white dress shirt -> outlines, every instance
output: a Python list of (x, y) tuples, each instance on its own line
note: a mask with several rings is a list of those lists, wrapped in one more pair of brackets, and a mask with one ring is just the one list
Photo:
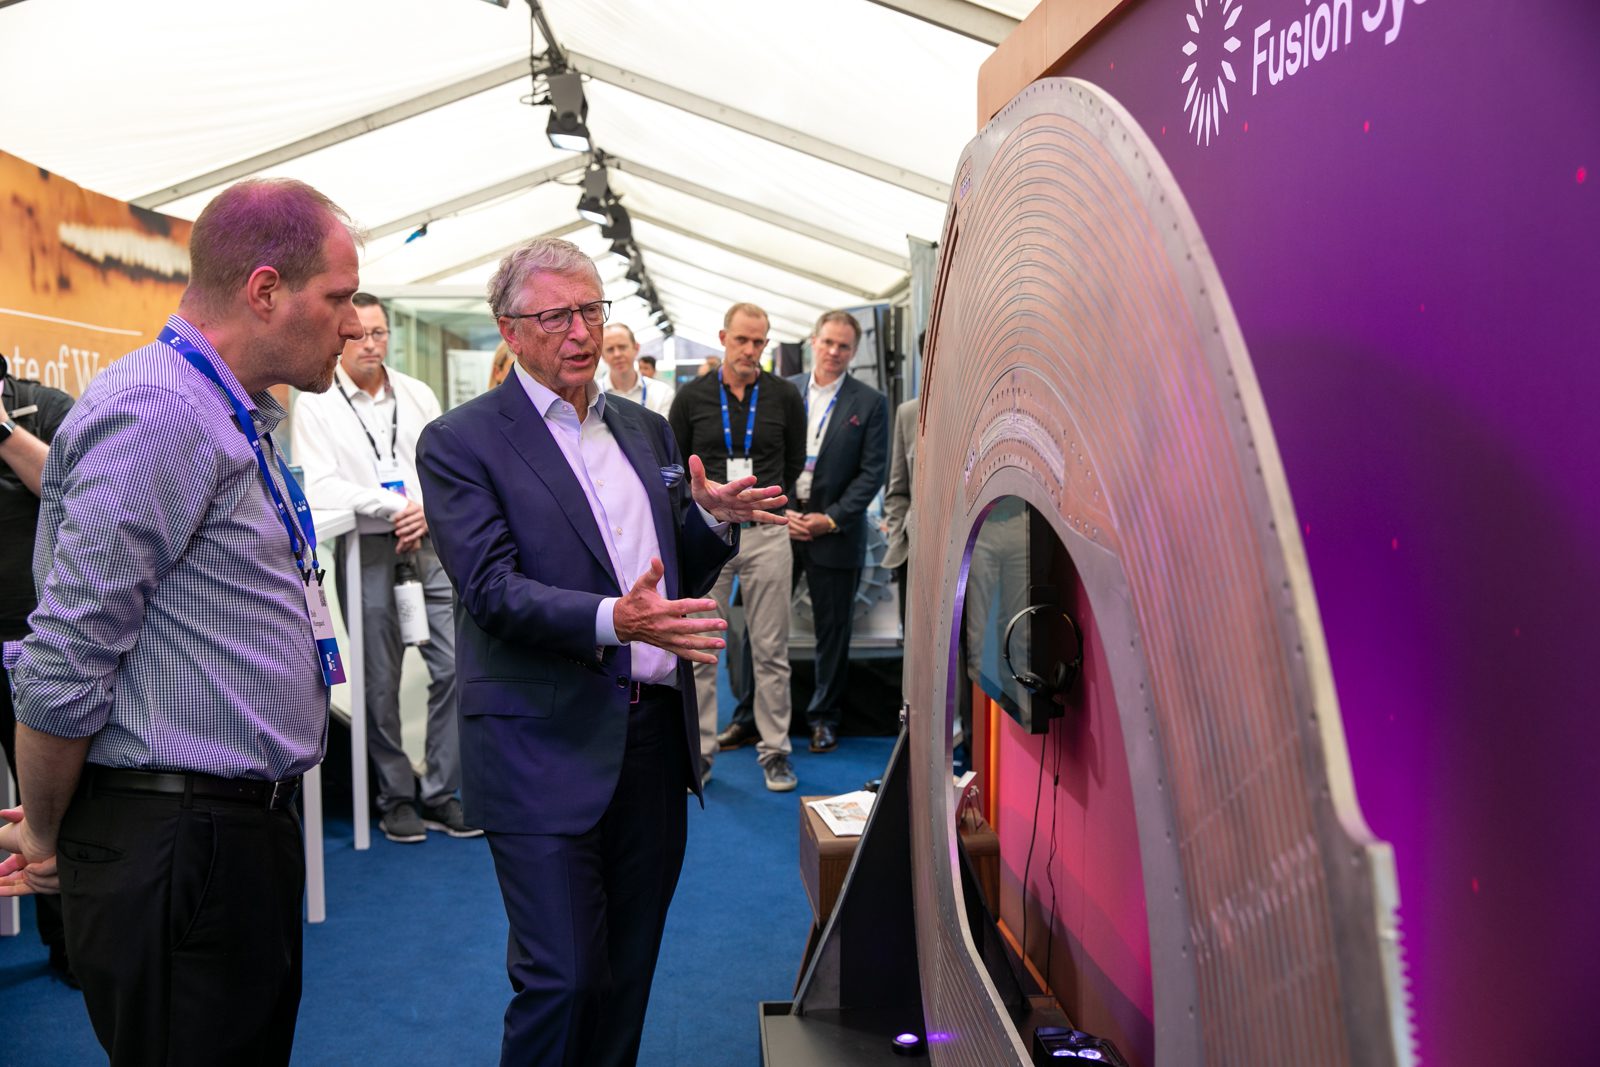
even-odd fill
[(842, 373), (827, 386), (818, 386), (813, 375), (808, 378), (806, 399), (807, 417), (807, 437), (805, 466), (796, 483), (796, 497), (800, 502), (809, 499), (815, 464), (831, 413), (831, 407), (839, 392), (846, 375)]
[[(541, 414), (583, 490), (600, 531), (620, 589), (627, 592), (661, 552), (645, 487), (604, 421), (604, 396), (597, 382), (586, 383), (587, 413), (580, 423), (576, 408), (533, 378), (519, 363), (514, 371), (537, 411)], [(676, 656), (645, 642), (631, 642), (633, 680), (659, 684), (676, 684)], [(602, 599), (596, 613), (596, 644), (623, 645), (615, 632), (614, 613), (617, 596)], [(656, 586), (657, 593), (666, 596), (664, 577)]]
[(668, 416), (676, 390), (669, 384), (663, 381), (648, 379), (643, 374), (636, 374), (636, 380), (633, 389), (625, 391), (615, 388), (615, 380), (605, 388), (607, 392), (633, 401), (664, 417)]
[[(440, 402), (424, 382), (386, 367), (387, 382), (376, 398), (356, 385), (339, 365), (335, 372), (335, 385), (322, 394), (301, 393), (293, 407), (291, 461), (304, 470), (306, 496), (314, 509), (354, 509), (361, 533), (388, 533), (409, 498), (422, 503), (422, 492), (416, 470), (416, 442), (424, 425), (440, 415)], [(382, 487), (378, 477), (379, 458), (397, 463), (406, 485), (405, 497)]]

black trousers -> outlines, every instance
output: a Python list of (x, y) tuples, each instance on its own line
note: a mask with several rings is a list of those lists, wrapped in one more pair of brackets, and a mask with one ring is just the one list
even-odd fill
[(681, 698), (647, 697), (631, 708), (623, 767), (613, 799), (599, 823), (587, 833), (571, 836), (489, 832), (488, 837), (510, 924), (507, 964), (513, 996), (505, 1014), (501, 1064), (505, 1067), (627, 1067), (637, 1062), (644, 1018), (667, 912), (681, 869), (686, 841), (685, 746)]
[[(65, 950), (65, 939), (60, 898), (55, 895), (35, 895), (37, 925), (41, 943), (50, 948)], [(9, 678), (4, 666), (0, 663), (0, 747), (3, 747), (6, 761), (15, 779), (16, 773), (15, 735), (16, 729), (15, 713)]]
[(300, 819), (293, 805), (275, 812), (238, 802), (119, 791), (97, 787), (88, 767), (63, 821), (57, 850), (69, 952), (96, 1035), (114, 1065), (284, 1065), (289, 1061), (301, 989), (304, 862)]
[(812, 728), (825, 723), (838, 729), (845, 696), (855, 594), (860, 580), (861, 568), (839, 568), (820, 565), (814, 562), (806, 542), (795, 542), (796, 566), (804, 573), (810, 596), (815, 637), (815, 682), (812, 697), (806, 712), (807, 722)]

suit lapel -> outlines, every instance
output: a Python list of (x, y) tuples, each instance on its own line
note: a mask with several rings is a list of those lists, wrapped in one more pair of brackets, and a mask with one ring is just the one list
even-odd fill
[(821, 465), (823, 455), (828, 451), (830, 443), (839, 436), (835, 429), (842, 423), (847, 423), (849, 417), (854, 414), (855, 400), (855, 382), (847, 373), (840, 385), (838, 400), (824, 428), (823, 436), (818, 449), (818, 465)]
[(661, 472), (661, 460), (651, 447), (647, 435), (650, 431), (636, 411), (624, 411), (622, 405), (606, 403), (604, 421), (626, 457), (638, 475), (648, 498), (664, 569), (666, 597), (671, 600), (678, 596), (678, 574), (675, 533), (677, 524)]
[(605, 573), (616, 579), (587, 496), (545, 420), (541, 417), (516, 376), (512, 374), (498, 390), (502, 414), (509, 420), (502, 428), (502, 432), (512, 447), (555, 498), (562, 514)]

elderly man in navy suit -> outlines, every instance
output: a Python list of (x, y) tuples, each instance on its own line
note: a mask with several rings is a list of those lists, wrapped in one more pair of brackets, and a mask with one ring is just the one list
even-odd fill
[(821, 315), (812, 334), (813, 371), (789, 379), (801, 392), (807, 414), (806, 462), (796, 485), (797, 509), (787, 515), (798, 569), (804, 572), (810, 594), (816, 643), (815, 683), (807, 714), (812, 753), (834, 750), (845, 689), (855, 594), (860, 578), (866, 543), (866, 509), (884, 483), (889, 449), (887, 402), (883, 394), (849, 376), (848, 369), (860, 342), (861, 326), (850, 312), (836, 309)]
[(593, 379), (608, 308), (594, 263), (569, 242), (539, 237), (506, 256), (490, 284), (490, 304), (517, 365), (502, 385), (447, 413), (423, 430), (416, 455), (424, 492), (440, 519), (432, 526), (441, 560), (456, 589), (463, 793), (468, 821), (486, 830), (510, 923), (507, 965), (514, 994), (505, 1016), (502, 1064), (575, 1066), (635, 1064), (662, 929), (681, 866), (686, 831), (685, 788), (700, 793), (698, 719), (691, 663), (715, 660), (722, 619), (688, 617), (715, 607), (703, 595), (736, 551), (739, 522), (783, 523), (781, 487), (754, 488), (752, 476), (721, 484), (708, 480), (697, 456), (684, 468), (666, 420), (635, 403), (602, 393)]

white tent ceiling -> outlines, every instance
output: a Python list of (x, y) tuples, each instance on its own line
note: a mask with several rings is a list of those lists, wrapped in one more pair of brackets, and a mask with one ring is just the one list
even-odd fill
[[(549, 108), (529, 106), (530, 12), (523, 0), (501, 7), (473, 0), (284, 0), (260, 10), (200, 0), (0, 0), (0, 148), (103, 193), (191, 219), (223, 185), (248, 175), (294, 176), (321, 188), (373, 234), (364, 251), (363, 283), (379, 289), (457, 294), (468, 307), (506, 249), (535, 234), (561, 231), (598, 259), (618, 316), (646, 339), (656, 333), (609, 245), (575, 210), (583, 156), (551, 148), (544, 131)], [(905, 281), (906, 237), (938, 238), (952, 169), (973, 128), (978, 65), (1003, 33), (1034, 5), (1031, 0), (545, 0), (542, 10), (573, 67), (584, 72), (592, 140), (613, 159), (609, 185), (629, 210), (647, 271), (680, 335), (712, 344), (728, 304), (747, 299), (769, 308), (776, 338), (797, 339), (822, 309), (873, 301)], [(405, 240), (426, 221), (427, 236)]]

